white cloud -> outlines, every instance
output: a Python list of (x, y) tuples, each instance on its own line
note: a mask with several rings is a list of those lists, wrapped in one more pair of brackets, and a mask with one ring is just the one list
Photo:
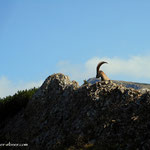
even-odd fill
[(85, 63), (81, 64), (72, 64), (66, 61), (63, 61), (58, 63), (58, 67), (59, 71), (70, 76), (71, 80), (75, 80), (79, 82), (79, 83), (83, 82), (84, 79), (89, 79), (87, 78), (95, 77), (96, 73), (96, 66), (98, 62), (103, 60), (108, 62), (108, 64), (104, 64), (101, 68), (110, 78), (118, 79), (119, 76), (119, 80), (132, 80), (142, 82), (146, 82), (144, 81), (150, 80), (150, 55), (146, 56), (133, 56), (127, 59), (123, 59), (115, 57), (114, 58), (102, 57), (104, 58), (94, 57), (86, 61)]
[(34, 87), (38, 87), (41, 86), (41, 85), (43, 81), (34, 82), (30, 82), (26, 83), (22, 82), (18, 83), (14, 83), (8, 79), (4, 76), (2, 77), (0, 77), (0, 96), (1, 98), (4, 97), (15, 94), (18, 90), (22, 90), (29, 89)]

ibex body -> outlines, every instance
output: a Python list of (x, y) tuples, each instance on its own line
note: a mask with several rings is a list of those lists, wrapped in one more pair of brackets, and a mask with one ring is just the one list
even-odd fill
[(101, 65), (105, 63), (108, 63), (103, 61), (99, 63), (98, 63), (97, 67), (97, 71), (96, 78), (97, 78), (101, 77), (101, 81), (105, 81), (110, 80), (105, 73), (101, 70), (99, 70)]

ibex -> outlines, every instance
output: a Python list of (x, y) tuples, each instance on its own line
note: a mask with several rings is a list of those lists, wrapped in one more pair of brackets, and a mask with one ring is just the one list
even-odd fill
[(101, 77), (101, 81), (103, 81), (110, 80), (105, 73), (101, 70), (99, 70), (101, 65), (105, 63), (108, 63), (104, 61), (100, 62), (99, 62), (97, 66), (97, 71), (96, 78), (97, 78)]

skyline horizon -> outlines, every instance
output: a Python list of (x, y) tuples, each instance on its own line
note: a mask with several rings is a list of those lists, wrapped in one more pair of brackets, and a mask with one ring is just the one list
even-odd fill
[(150, 1), (145, 1), (143, 2), (135, 0), (132, 1), (128, 0), (124, 1), (114, 0), (101, 1), (97, 0), (93, 1), (87, 0), (80, 1), (80, 0), (73, 1), (68, 0), (58, 1), (47, 0), (41, 1), (31, 0), (33, 1), (25, 0), (20, 1), (18, 0), (8, 1), (2, 0), (0, 3), (0, 50), (1, 54), (0, 65), (1, 70), (0, 75), (0, 97), (12, 94), (19, 89), (27, 88), (31, 88), (34, 86), (38, 86), (44, 81), (46, 77), (54, 73), (61, 72), (69, 76), (71, 80), (75, 80), (81, 84), (86, 79), (95, 76), (95, 71), (98, 61), (105, 60), (109, 62), (109, 64), (102, 67), (110, 79), (129, 81), (144, 83), (150, 83), (150, 71), (149, 67), (150, 61), (150, 44), (149, 40), (150, 30), (149, 31), (150, 22), (149, 18), (150, 12)]

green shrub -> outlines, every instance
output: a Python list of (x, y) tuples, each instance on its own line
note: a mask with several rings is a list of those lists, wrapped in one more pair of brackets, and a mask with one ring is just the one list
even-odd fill
[(8, 96), (2, 99), (0, 99), (0, 121), (2, 121), (8, 118), (13, 116), (19, 112), (22, 108), (26, 107), (26, 106), (28, 102), (36, 91), (37, 91), (37, 88), (35, 88), (27, 90), (19, 91), (15, 94), (12, 96)]

